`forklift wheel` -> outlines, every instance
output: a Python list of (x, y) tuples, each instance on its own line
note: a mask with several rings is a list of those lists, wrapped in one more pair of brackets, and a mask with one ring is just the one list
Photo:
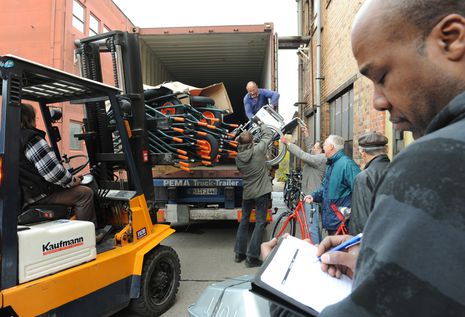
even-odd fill
[(132, 300), (130, 307), (136, 313), (143, 316), (159, 316), (169, 309), (173, 305), (180, 282), (180, 262), (177, 254), (171, 247), (163, 246), (158, 246), (144, 257), (144, 261), (141, 279), (140, 297)]

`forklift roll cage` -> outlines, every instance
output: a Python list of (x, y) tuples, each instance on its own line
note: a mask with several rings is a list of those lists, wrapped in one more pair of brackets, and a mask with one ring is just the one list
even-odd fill
[[(128, 174), (128, 189), (136, 192), (136, 196), (144, 194), (140, 173), (141, 167), (137, 165), (124, 122), (118, 100), (120, 89), (60, 71), (13, 56), (7, 56), (0, 57), (1, 98), (0, 147), (1, 168), (0, 173), (0, 242), (1, 254), (0, 289), (4, 290), (18, 284), (18, 252), (17, 219), (21, 206), (19, 184), (19, 169), (20, 107), (22, 100), (38, 102), (52, 148), (59, 158), (60, 154), (57, 145), (57, 136), (52, 125), (52, 120), (48, 106), (55, 103), (70, 102), (74, 104), (85, 103), (87, 108), (99, 102), (108, 101), (115, 114), (115, 127), (119, 133), (124, 154), (124, 167)], [(102, 158), (106, 153), (99, 153)]]

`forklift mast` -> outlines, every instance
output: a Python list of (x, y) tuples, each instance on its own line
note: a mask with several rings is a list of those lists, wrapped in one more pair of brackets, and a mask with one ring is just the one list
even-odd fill
[[(135, 163), (139, 171), (141, 185), (149, 208), (153, 209), (154, 193), (152, 179), (152, 168), (148, 144), (147, 123), (144, 106), (143, 89), (141, 67), (141, 62), (138, 39), (134, 34), (118, 31), (114, 31), (79, 40), (78, 47), (76, 53), (79, 63), (82, 77), (103, 82), (101, 59), (101, 53), (110, 53), (112, 62), (114, 86), (123, 92), (118, 97), (123, 115), (129, 129), (131, 147)], [(100, 101), (86, 104), (87, 119), (85, 126), (87, 134), (85, 138), (88, 153), (112, 153), (114, 150), (112, 122), (108, 120), (105, 103)], [(89, 156), (89, 160), (92, 167), (99, 162), (97, 168), (102, 176), (107, 175), (111, 182), (112, 171), (122, 161), (110, 157), (102, 164), (102, 157)], [(129, 177), (129, 189), (133, 189), (135, 184), (131, 183), (131, 177)]]

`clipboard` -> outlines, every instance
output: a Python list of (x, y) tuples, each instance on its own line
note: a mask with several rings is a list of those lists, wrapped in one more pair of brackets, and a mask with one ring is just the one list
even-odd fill
[(276, 246), (258, 271), (254, 279), (251, 283), (251, 291), (274, 302), (278, 305), (287, 309), (299, 315), (306, 316), (310, 315), (317, 316), (324, 308), (341, 300), (350, 295), (352, 284), (352, 280), (345, 275), (340, 279), (336, 279), (321, 271), (320, 264), (317, 260), (316, 255), (316, 247), (303, 240), (290, 236), (285, 239), (281, 238)]

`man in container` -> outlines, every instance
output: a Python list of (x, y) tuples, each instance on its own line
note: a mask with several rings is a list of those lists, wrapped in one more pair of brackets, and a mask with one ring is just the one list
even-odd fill
[(247, 93), (244, 98), (244, 104), (245, 112), (249, 120), (265, 105), (270, 104), (275, 110), (278, 105), (280, 96), (278, 92), (266, 89), (259, 88), (255, 82), (249, 81), (246, 87)]

